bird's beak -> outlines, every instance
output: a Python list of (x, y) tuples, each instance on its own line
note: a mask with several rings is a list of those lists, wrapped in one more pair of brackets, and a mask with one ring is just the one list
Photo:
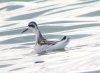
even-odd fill
[(22, 30), (22, 33), (26, 32), (28, 29), (27, 27), (23, 32)]

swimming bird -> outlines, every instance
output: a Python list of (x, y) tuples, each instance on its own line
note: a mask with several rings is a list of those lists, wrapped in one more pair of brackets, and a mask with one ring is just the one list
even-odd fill
[(69, 37), (68, 39), (65, 35), (61, 40), (57, 41), (48, 41), (48, 40), (44, 38), (39, 29), (36, 22), (32, 21), (30, 23), (29, 21), (28, 27), (29, 28), (27, 28), (23, 31), (21, 32), (23, 33), (30, 29), (31, 30), (35, 33), (36, 37), (35, 35), (36, 41), (34, 49), (37, 54), (43, 54), (49, 51), (51, 51), (59, 49), (64, 49), (68, 42), (69, 42)]

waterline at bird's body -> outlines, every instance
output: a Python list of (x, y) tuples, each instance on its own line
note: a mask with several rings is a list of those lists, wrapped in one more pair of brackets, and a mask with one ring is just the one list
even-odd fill
[(34, 50), (37, 51), (35, 52), (39, 54), (52, 51), (56, 50), (60, 50), (60, 49), (64, 50), (64, 49), (67, 44), (69, 40), (69, 37), (68, 39), (61, 41), (57, 42), (55, 45), (49, 44), (50, 45), (46, 44), (42, 45), (36, 44), (34, 48)]

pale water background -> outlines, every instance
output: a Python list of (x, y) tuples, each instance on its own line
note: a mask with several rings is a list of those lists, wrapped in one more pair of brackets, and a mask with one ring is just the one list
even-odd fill
[[(100, 73), (100, 0), (11, 0), (0, 0), (0, 73)], [(50, 40), (58, 40), (62, 38), (65, 35), (71, 38), (71, 40), (67, 46), (66, 44), (66, 51), (60, 52), (55, 52), (49, 53), (46, 55), (38, 56), (34, 53), (33, 49), (34, 45), (34, 33), (30, 31), (27, 32), (23, 34), (20, 33), (27, 27), (27, 24), (31, 21), (36, 21), (41, 31), (46, 38)], [(42, 63), (34, 63), (37, 61), (45, 61)]]

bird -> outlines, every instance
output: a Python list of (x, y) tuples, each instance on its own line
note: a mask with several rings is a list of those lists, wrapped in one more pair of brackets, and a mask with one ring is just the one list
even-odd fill
[(38, 24), (34, 21), (32, 21), (28, 23), (28, 28), (27, 28), (21, 32), (23, 33), (30, 29), (32, 31), (35, 33), (35, 42), (36, 40), (35, 44), (34, 49), (36, 53), (42, 55), (40, 54), (44, 54), (48, 52), (49, 51), (58, 50), (56, 49), (60, 50), (58, 49), (64, 49), (65, 47), (68, 43), (70, 39), (71, 38), (67, 38), (67, 36), (64, 36), (61, 40), (57, 41), (50, 41), (45, 38), (44, 37), (41, 33), (38, 27)]

